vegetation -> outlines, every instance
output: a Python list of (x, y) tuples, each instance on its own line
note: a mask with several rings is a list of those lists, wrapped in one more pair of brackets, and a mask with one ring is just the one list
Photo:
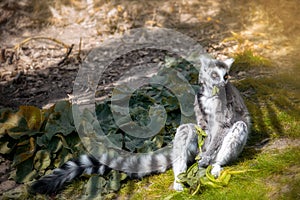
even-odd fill
[[(83, 177), (70, 184), (56, 198), (67, 198), (76, 196), (84, 198), (88, 198), (104, 196), (109, 199), (117, 196), (121, 199), (141, 199), (145, 197), (150, 199), (268, 199), (275, 195), (279, 198), (292, 198), (297, 197), (298, 193), (297, 187), (299, 183), (300, 150), (297, 145), (289, 146), (279, 146), (266, 150), (261, 149), (260, 142), (272, 140), (276, 138), (293, 139), (299, 141), (300, 128), (298, 119), (300, 118), (299, 106), (297, 100), (299, 85), (294, 85), (296, 77), (285, 73), (281, 73), (270, 77), (250, 77), (235, 83), (244, 96), (253, 120), (252, 132), (247, 146), (239, 160), (230, 167), (225, 167), (225, 171), (232, 171), (229, 184), (223, 184), (213, 188), (211, 184), (204, 184), (197, 194), (192, 195), (188, 188), (182, 193), (174, 192), (171, 188), (173, 180), (172, 169), (163, 174), (146, 177), (141, 180), (128, 180), (124, 174), (114, 171), (103, 177), (95, 176)], [(13, 156), (14, 164), (17, 170), (14, 177), (17, 182), (29, 184), (34, 178), (49, 172), (50, 168), (57, 167), (70, 158), (75, 157), (85, 150), (76, 134), (70, 104), (66, 102), (59, 102), (50, 109), (43, 110), (30, 106), (21, 106), (17, 113), (6, 109), (1, 111), (1, 152)], [(149, 122), (148, 110), (154, 102), (159, 103), (166, 108), (168, 115), (166, 126), (162, 133), (149, 140), (135, 142), (128, 140), (123, 147), (130, 151), (145, 152), (159, 148), (171, 140), (170, 136), (174, 135), (180, 113), (179, 107), (174, 95), (161, 87), (146, 87), (134, 93), (130, 102), (132, 118), (139, 123), (144, 125)], [(113, 121), (110, 110), (110, 101), (97, 105), (97, 117), (110, 138), (118, 144), (124, 144), (118, 141), (118, 135), (124, 135), (121, 130), (117, 128)], [(243, 66), (238, 69), (248, 72), (259, 65), (261, 71), (261, 64), (269, 63), (265, 59), (254, 55), (249, 50), (243, 54), (238, 54), (234, 66)], [(196, 77), (194, 68), (186, 67), (189, 63), (175, 62), (177, 70), (191, 69), (183, 73), (190, 82), (194, 81), (192, 77)], [(5, 194), (3, 198), (20, 197), (34, 197), (18, 187), (18, 191), (11, 191)], [(277, 191), (287, 186), (289, 188), (277, 195)], [(251, 68), (242, 68), (245, 64)], [(41, 194), (37, 198), (44, 198)], [(121, 188), (119, 194), (115, 193)], [(276, 185), (271, 183), (276, 180)], [(169, 77), (171, 81), (174, 77)], [(249, 58), (249, 64), (246, 63)]]

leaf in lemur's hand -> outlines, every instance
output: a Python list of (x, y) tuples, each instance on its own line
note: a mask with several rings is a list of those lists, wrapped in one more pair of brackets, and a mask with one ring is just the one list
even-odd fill
[[(219, 178), (215, 178), (211, 173), (212, 166), (211, 165), (206, 168), (207, 169), (198, 166), (198, 160), (200, 159), (200, 155), (201, 151), (200, 152), (195, 159), (196, 161), (193, 165), (189, 167), (187, 171), (178, 175), (179, 183), (183, 184), (184, 186), (188, 186), (188, 187), (193, 196), (194, 195), (200, 192), (204, 187), (208, 187), (219, 188), (228, 185), (231, 175), (229, 170), (224, 170), (221, 174)], [(198, 136), (198, 146), (200, 150), (201, 150), (202, 146), (204, 143), (204, 139), (207, 135), (199, 126), (195, 125), (196, 132)]]
[(212, 96), (214, 96), (218, 94), (219, 92), (219, 88), (216, 86), (214, 86), (212, 90)]
[(199, 152), (195, 159), (196, 160), (200, 160), (200, 155), (202, 151), (201, 150), (204, 143), (204, 140), (207, 135), (203, 129), (197, 125), (195, 125), (196, 132), (198, 136), (198, 144)]
[(216, 179), (211, 173), (212, 166), (211, 165), (206, 168), (198, 167), (198, 162), (196, 162), (185, 172), (178, 175), (179, 181), (179, 182), (189, 189), (192, 194), (193, 195), (197, 194), (207, 187), (216, 188), (221, 188), (228, 185), (229, 182), (231, 178), (232, 174), (241, 173), (243, 173), (250, 170), (243, 170), (237, 171), (229, 169), (226, 169), (222, 171), (220, 176)]

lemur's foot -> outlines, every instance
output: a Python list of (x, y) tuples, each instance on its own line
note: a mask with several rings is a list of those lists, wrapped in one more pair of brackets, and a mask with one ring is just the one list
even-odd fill
[(220, 165), (216, 164), (213, 164), (212, 167), (211, 174), (216, 178), (220, 176), (221, 172), (223, 169)]
[(178, 183), (175, 181), (174, 182), (173, 186), (174, 190), (179, 191), (183, 191), (183, 187), (182, 184)]

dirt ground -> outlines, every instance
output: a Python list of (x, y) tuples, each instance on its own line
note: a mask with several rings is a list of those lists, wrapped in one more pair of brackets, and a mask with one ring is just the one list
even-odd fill
[[(209, 52), (220, 59), (231, 56), (235, 53), (251, 47), (255, 52), (272, 60), (279, 70), (290, 70), (297, 59), (297, 53), (299, 49), (299, 24), (300, 14), (298, 1), (276, 3), (270, 0), (266, 1), (258, 0), (250, 2), (232, 0), (228, 1), (214, 0), (203, 1), (191, 0), (144, 1), (116, 0), (112, 1), (68, 0), (63, 0), (52, 2), (41, 0), (25, 0), (21, 1), (13, 0), (2, 0), (0, 6), (0, 108), (9, 107), (15, 109), (22, 105), (34, 105), (41, 108), (46, 107), (62, 99), (67, 99), (72, 94), (73, 84), (80, 66), (89, 52), (108, 38), (115, 34), (119, 35), (130, 29), (144, 27), (163, 27), (176, 30), (191, 37), (197, 41)], [(104, 82), (99, 85), (97, 94), (101, 97), (108, 95), (111, 88), (111, 83), (117, 80), (119, 74), (125, 71), (141, 57), (157, 58), (157, 62), (162, 61), (165, 54), (160, 52), (150, 52), (142, 56), (136, 51), (113, 63), (111, 70), (105, 73)], [(8, 178), (7, 173), (12, 170), (10, 161), (0, 156), (0, 193), (9, 189), (16, 187), (16, 183)]]
[[(5, 0), (0, 3), (1, 14), (0, 18), (1, 32), (0, 48), (1, 46), (0, 65), (0, 107), (7, 107), (16, 108), (20, 105), (34, 105), (42, 107), (59, 99), (67, 98), (72, 92), (73, 83), (80, 65), (90, 51), (107, 38), (114, 34), (121, 34), (128, 29), (153, 26), (171, 28), (187, 35), (196, 40), (212, 54), (219, 57), (229, 56), (250, 46), (257, 52), (271, 58), (282, 57), (274, 62), (278, 65), (288, 65), (287, 60), (296, 53), (295, 46), (290, 42), (295, 42), (295, 29), (299, 31), (299, 23), (296, 19), (298, 14), (296, 9), (292, 3), (283, 6), (287, 7), (288, 11), (281, 10), (280, 16), (276, 12), (281, 8), (270, 1), (258, 1), (256, 5), (243, 2), (211, 0), (207, 1), (166, 1), (162, 3), (158, 1), (143, 2), (137, 1), (104, 1), (92, 4), (87, 1), (58, 1), (52, 4), (45, 1), (11, 1)], [(124, 61), (114, 66), (125, 68)], [(107, 73), (105, 79), (113, 79), (112, 74)], [(27, 41), (23, 40), (34, 37), (46, 37)], [(127, 68), (134, 59), (126, 60)]]

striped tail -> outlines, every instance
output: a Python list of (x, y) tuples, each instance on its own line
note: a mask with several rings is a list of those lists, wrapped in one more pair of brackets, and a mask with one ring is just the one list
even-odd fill
[[(115, 169), (127, 173), (130, 177), (139, 178), (152, 173), (156, 172), (163, 172), (167, 170), (172, 164), (171, 157), (171, 147), (167, 151), (163, 151), (158, 153), (139, 155), (140, 156), (122, 157), (115, 158), (113, 159), (109, 159), (107, 154), (103, 154), (99, 160), (89, 155), (81, 155), (78, 159), (69, 161), (64, 164), (59, 168), (55, 169), (52, 174), (46, 175), (42, 177), (31, 185), (31, 190), (33, 193), (48, 194), (53, 194), (60, 190), (66, 182), (70, 182), (77, 177), (81, 176), (83, 174), (96, 174), (103, 175), (111, 169)], [(103, 163), (108, 164), (104, 165)]]
[(69, 182), (75, 178), (78, 177), (83, 174), (98, 174), (102, 175), (107, 171), (107, 167), (91, 156), (86, 155), (82, 155), (76, 160), (70, 160), (62, 165), (61, 167), (54, 170), (52, 174), (46, 175), (32, 184), (31, 187), (31, 191), (35, 193), (46, 194), (51, 194), (55, 193), (60, 189), (61, 189), (65, 182)]

